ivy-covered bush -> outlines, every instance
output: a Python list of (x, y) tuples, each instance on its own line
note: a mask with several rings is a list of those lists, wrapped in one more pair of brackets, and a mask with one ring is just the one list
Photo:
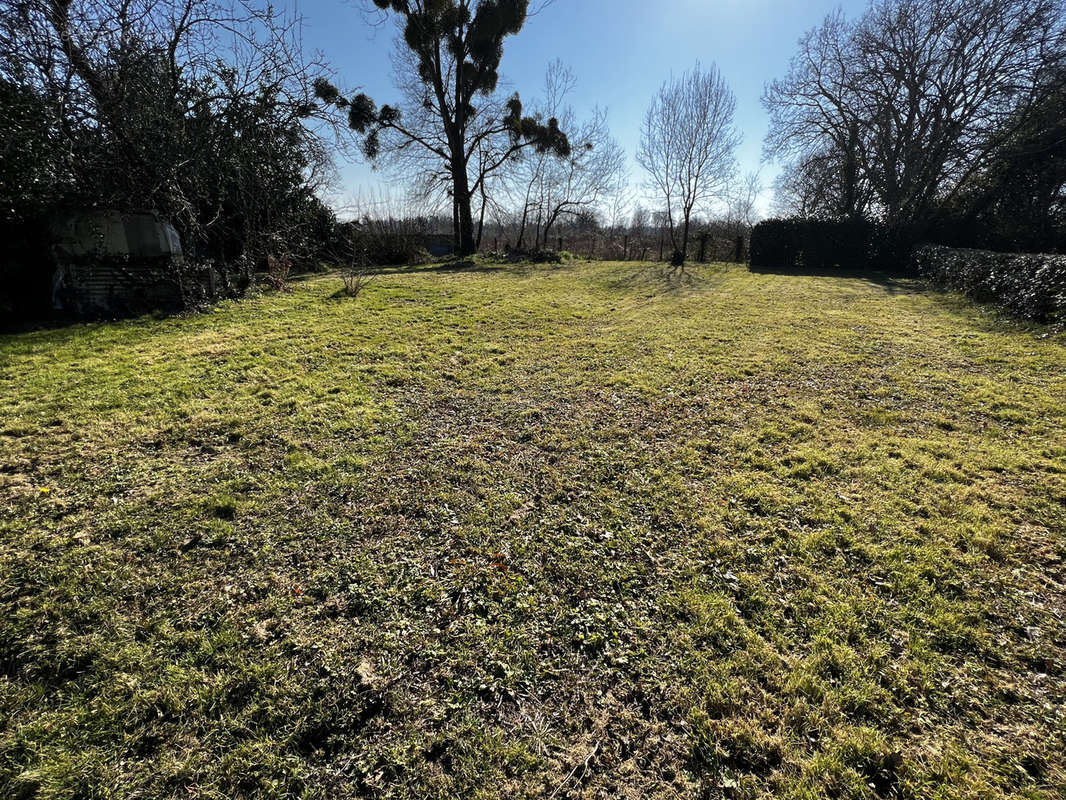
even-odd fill
[(852, 269), (866, 267), (879, 252), (878, 242), (883, 236), (876, 224), (864, 219), (830, 220), (795, 218), (767, 220), (756, 225), (751, 235), (750, 254), (752, 266), (775, 268), (800, 268), (814, 270)]
[(1022, 317), (1050, 323), (1066, 322), (1066, 255), (1038, 254), (1014, 254), (926, 245), (915, 251), (914, 260), (916, 272), (938, 286), (963, 292), (974, 300), (999, 305)]

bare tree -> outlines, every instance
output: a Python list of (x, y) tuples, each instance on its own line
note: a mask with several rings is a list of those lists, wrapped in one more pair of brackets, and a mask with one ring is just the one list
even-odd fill
[(818, 217), (835, 217), (841, 214), (841, 198), (837, 183), (839, 174), (836, 157), (828, 156), (786, 163), (774, 181), (774, 196), (772, 208), (774, 214), (781, 217), (796, 216), (805, 218)]
[(610, 228), (616, 232), (623, 232), (627, 229), (633, 208), (634, 200), (634, 192), (628, 181), (628, 174), (625, 179), (611, 196), (609, 200), (607, 217)]
[[(542, 243), (547, 242), (553, 228), (560, 220), (598, 212), (608, 199), (621, 190), (625, 180), (625, 153), (611, 136), (607, 124), (605, 112), (595, 109), (591, 118), (585, 122), (571, 126), (575, 143), (569, 158), (549, 160), (540, 183), (539, 192), (544, 215), (541, 237)], [(563, 119), (568, 119), (573, 115), (569, 112)]]
[(398, 84), (416, 95), (405, 107), (378, 106), (364, 93), (348, 99), (326, 80), (316, 82), (316, 94), (326, 103), (346, 109), (351, 128), (364, 136), (364, 153), (373, 160), (383, 152), (422, 148), (439, 166), (427, 175), (445, 178), (452, 205), (456, 249), (465, 256), (477, 250), (473, 207), (478, 197), (485, 212), (488, 193), (486, 183), (516, 155), (526, 148), (567, 156), (570, 151), (569, 141), (554, 118), (546, 121), (523, 115), (523, 106), (517, 92), (503, 103), (496, 97), (504, 40), (520, 32), (529, 14), (529, 0), (374, 0), (374, 5), (397, 18), (408, 57), (400, 62), (407, 69)]
[(647, 254), (648, 238), (651, 234), (652, 222), (652, 213), (638, 202), (633, 208), (628, 226), (632, 247), (632, 253), (635, 258), (639, 252), (639, 260), (644, 260)]
[(948, 202), (1028, 116), (1023, 111), (1034, 106), (1054, 88), (1052, 79), (1063, 57), (1062, 4), (1056, 0), (876, 0), (861, 18), (851, 23), (838, 11), (804, 37), (786, 78), (769, 83), (763, 98), (772, 118), (765, 153), (788, 163), (791, 188), (819, 189), (823, 196), (803, 192), (816, 209), (840, 215), (875, 212), (893, 224), (914, 224), (928, 218), (938, 204)]
[(705, 71), (698, 63), (692, 71), (664, 83), (648, 111), (643, 125), (637, 160), (650, 176), (650, 186), (663, 201), (674, 252), (673, 263), (682, 267), (687, 257), (691, 220), (694, 210), (722, 199), (737, 169), (735, 151), (741, 139), (734, 125), (736, 98), (714, 65)]
[(752, 171), (745, 174), (741, 180), (731, 189), (727, 209), (726, 220), (730, 225), (749, 229), (754, 225), (758, 198), (762, 191), (762, 186), (759, 172)]
[[(426, 87), (413, 77), (419, 73), (419, 57), (401, 39), (392, 55), (393, 79), (400, 92), (402, 101), (398, 109), (386, 112), (386, 116), (396, 115), (395, 120), (377, 131), (363, 143), (373, 145), (368, 154), (376, 168), (381, 168), (406, 190), (412, 204), (438, 208), (452, 218), (452, 227), (457, 248), (461, 213), (456, 198), (451, 160), (442, 159), (442, 153), (450, 152), (450, 141), (435, 104), (426, 102)], [(499, 185), (515, 154), (513, 133), (500, 123), (511, 115), (505, 99), (496, 92), (478, 98), (476, 113), (466, 121), (466, 134), (471, 143), (467, 165), (470, 199), (472, 250), (479, 249), (487, 214), (498, 214), (496, 199)], [(338, 96), (341, 107), (347, 102)]]
[[(537, 193), (549, 163), (543, 154), (538, 153), (533, 156), (515, 158), (507, 171), (507, 183), (512, 202), (520, 207), (516, 247), (520, 250), (524, 248), (526, 234), (532, 216), (536, 225), (536, 245), (540, 240), (540, 222), (536, 219), (543, 216)], [(564, 109), (566, 98), (575, 87), (577, 82), (575, 74), (558, 59), (550, 64), (545, 76), (544, 96), (537, 105), (537, 114), (556, 117)]]
[(573, 73), (558, 60), (551, 64), (546, 76), (544, 101), (536, 108), (536, 118), (557, 118), (561, 127), (569, 132), (571, 147), (569, 155), (561, 158), (554, 153), (540, 152), (525, 153), (516, 158), (509, 171), (512, 199), (522, 208), (517, 247), (522, 248), (530, 218), (535, 222), (535, 246), (545, 246), (550, 240), (552, 230), (561, 221), (599, 210), (613, 196), (621, 192), (626, 181), (624, 151), (610, 135), (605, 112), (598, 109), (585, 122), (579, 122), (572, 107), (566, 105), (566, 97), (576, 84)]

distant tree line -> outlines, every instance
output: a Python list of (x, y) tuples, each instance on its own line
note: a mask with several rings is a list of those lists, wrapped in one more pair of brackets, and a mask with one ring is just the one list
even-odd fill
[(837, 11), (804, 37), (787, 75), (769, 84), (763, 98), (771, 119), (765, 154), (785, 164), (777, 186), (777, 204), (782, 213), (826, 219), (864, 217), (875, 219), (913, 241), (934, 240), (949, 244), (1011, 250), (1062, 251), (1066, 246), (1066, 46), (1062, 4), (1056, 0), (873, 0), (865, 14), (851, 21)]

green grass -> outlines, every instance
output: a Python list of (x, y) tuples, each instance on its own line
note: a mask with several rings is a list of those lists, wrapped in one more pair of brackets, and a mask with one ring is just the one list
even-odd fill
[(513, 797), (1056, 798), (1066, 786), (1066, 338), (901, 282), (759, 274), (735, 267), (706, 267), (672, 280), (652, 266), (575, 264), (562, 267), (400, 272), (379, 276), (358, 300), (333, 298), (341, 281), (325, 277), (196, 316), (77, 326), (0, 338), (0, 796), (18, 798)]

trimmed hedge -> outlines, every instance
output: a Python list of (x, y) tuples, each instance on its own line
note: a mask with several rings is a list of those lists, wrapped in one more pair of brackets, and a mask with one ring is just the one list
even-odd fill
[(32, 320), (41, 320), (51, 316), (52, 277), (55, 269), (51, 256), (49, 232), (46, 225), (37, 220), (0, 220), (0, 330), (15, 328), (21, 323)]
[(938, 286), (962, 292), (974, 300), (999, 305), (1020, 316), (1042, 322), (1057, 323), (1066, 321), (1066, 255), (1040, 254), (1015, 254), (927, 245), (918, 249), (914, 256), (914, 264), (919, 274)]
[(868, 267), (878, 254), (878, 243), (884, 236), (876, 224), (864, 219), (828, 220), (796, 218), (766, 220), (756, 225), (752, 231), (750, 247), (751, 265), (758, 267), (823, 270), (862, 268)]

